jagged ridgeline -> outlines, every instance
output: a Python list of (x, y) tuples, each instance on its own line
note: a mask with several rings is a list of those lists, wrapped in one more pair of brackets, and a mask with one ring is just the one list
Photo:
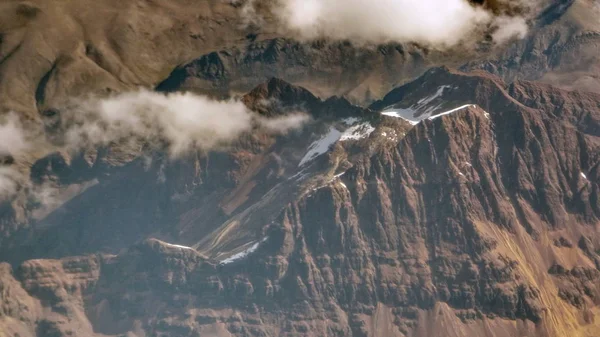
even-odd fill
[[(600, 5), (595, 1), (447, 0), (467, 16), (454, 27), (471, 27), (465, 36), (444, 36), (453, 29), (416, 31), (417, 42), (388, 32), (388, 24), (433, 22), (432, 17), (381, 16), (402, 2), (323, 1), (119, 0), (0, 1), (0, 268), (0, 337), (280, 337), (473, 337), (595, 337), (600, 335), (600, 186), (600, 66)], [(313, 8), (316, 21), (290, 22), (285, 8)], [(411, 10), (431, 7), (437, 1), (407, 2)]]
[(593, 336), (598, 329), (594, 314), (598, 288), (598, 183), (600, 95), (567, 91), (531, 82), (506, 83), (487, 73), (465, 73), (437, 67), (416, 80), (394, 90), (366, 110), (339, 98), (322, 100), (302, 88), (274, 78), (244, 96), (244, 102), (267, 116), (305, 108), (314, 119), (302, 129), (278, 137), (256, 132), (244, 136), (225, 153), (197, 153), (173, 162), (152, 153), (152, 160), (120, 157), (109, 151), (88, 160), (53, 155), (36, 164), (35, 176), (56, 177), (65, 189), (94, 179), (94, 183), (51, 213), (31, 220), (31, 227), (16, 232), (2, 242), (2, 254), (13, 262), (2, 266), (3, 308), (2, 324), (7, 332), (29, 335), (111, 335), (142, 334), (197, 336), (482, 336), (490, 333), (499, 336)]
[(470, 61), (468, 69), (484, 69), (511, 81), (515, 79), (539, 80), (569, 89), (600, 90), (597, 78), (598, 55), (595, 48), (598, 38), (597, 8), (593, 1), (535, 1), (521, 11), (522, 1), (473, 1), (499, 15), (523, 15), (530, 27), (526, 37), (509, 45), (493, 46), (486, 40), (472, 48), (454, 47), (449, 51), (414, 43), (390, 42), (377, 47), (354, 45), (349, 41), (311, 40), (307, 41), (283, 34), (274, 17), (266, 16), (259, 26), (245, 22), (240, 1), (203, 0), (191, 3), (187, 1), (157, 1), (144, 5), (114, 0), (92, 1), (69, 1), (67, 5), (61, 6), (37, 1), (5, 1), (0, 4), (2, 14), (0, 64), (0, 111), (15, 111), (33, 119), (63, 106), (69, 98), (95, 93), (106, 94), (131, 90), (141, 85), (165, 90), (182, 89), (199, 91), (220, 97), (247, 92), (270, 77), (277, 77), (305, 87), (321, 97), (343, 95), (356, 103), (370, 103), (393, 88), (417, 77), (432, 66), (446, 65), (459, 67)]

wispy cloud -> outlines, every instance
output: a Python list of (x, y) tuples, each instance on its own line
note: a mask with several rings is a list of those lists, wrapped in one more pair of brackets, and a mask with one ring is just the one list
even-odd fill
[(273, 133), (286, 132), (291, 128), (301, 126), (308, 117), (304, 114), (291, 114), (274, 119), (267, 119), (249, 110), (242, 102), (235, 100), (219, 101), (203, 96), (190, 93), (172, 93), (167, 95), (145, 90), (121, 94), (109, 98), (93, 99), (77, 102), (74, 108), (67, 109), (61, 116), (61, 126), (64, 136), (63, 140), (68, 148), (75, 149), (79, 147), (104, 146), (112, 143), (133, 139), (147, 143), (159, 143), (166, 148), (171, 156), (176, 157), (194, 149), (212, 150), (231, 144), (243, 133), (251, 130), (255, 127), (262, 127)]
[[(266, 118), (251, 111), (241, 102), (236, 100), (219, 101), (203, 96), (190, 93), (173, 93), (168, 95), (146, 90), (141, 90), (104, 98), (92, 98), (74, 101), (54, 116), (49, 118), (54, 141), (58, 140), (61, 149), (72, 152), (115, 144), (143, 144), (168, 152), (171, 157), (175, 158), (197, 149), (209, 151), (223, 148), (235, 141), (244, 133), (260, 127), (267, 133), (285, 133), (294, 128), (302, 126), (309, 118), (306, 114), (294, 113), (275, 118)], [(46, 140), (33, 137), (32, 132), (24, 127), (13, 113), (0, 123), (0, 154), (15, 156), (28, 152), (38, 142)], [(13, 194), (22, 178), (14, 168), (5, 165), (0, 172), (0, 195)]]
[(18, 153), (27, 150), (30, 145), (26, 138), (26, 134), (17, 114), (13, 113), (10, 113), (0, 118), (0, 156), (10, 155), (12, 153)]

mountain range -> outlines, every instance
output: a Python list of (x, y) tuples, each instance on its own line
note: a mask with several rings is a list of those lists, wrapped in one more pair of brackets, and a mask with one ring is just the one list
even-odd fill
[[(10, 147), (2, 155), (0, 168), (20, 175), (0, 205), (0, 337), (125, 336), (367, 336), (371, 337), (568, 336), (594, 337), (600, 333), (600, 160), (599, 3), (588, 0), (542, 1), (541, 10), (526, 15), (530, 33), (500, 45), (485, 39), (474, 46), (438, 49), (411, 42), (391, 42), (369, 47), (348, 41), (308, 40), (283, 34), (274, 17), (256, 3), (264, 21), (260, 24), (239, 19), (245, 2), (211, 1), (144, 1), (133, 2), (103, 1), (3, 1), (0, 5), (0, 107), (10, 116), (17, 115), (30, 145), (22, 152)], [(116, 101), (103, 100), (143, 88), (142, 99), (161, 101), (153, 94), (182, 100), (181, 91), (226, 103), (218, 109), (245, 109), (253, 119), (234, 137), (210, 147), (194, 146), (175, 156), (171, 138), (155, 140), (172, 126), (155, 117), (139, 132), (94, 143), (68, 137), (91, 121), (103, 131), (129, 122), (127, 118), (111, 120), (77, 115), (72, 99), (99, 98), (101, 107)], [(509, 15), (512, 1), (482, 1), (479, 6)]]

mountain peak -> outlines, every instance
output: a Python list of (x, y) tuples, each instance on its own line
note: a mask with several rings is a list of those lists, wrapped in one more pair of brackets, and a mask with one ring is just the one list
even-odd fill
[(252, 109), (266, 115), (274, 115), (284, 113), (284, 110), (296, 108), (301, 108), (308, 111), (315, 110), (322, 101), (309, 91), (302, 87), (293, 85), (281, 79), (273, 77), (267, 81), (257, 86), (242, 98), (243, 102)]

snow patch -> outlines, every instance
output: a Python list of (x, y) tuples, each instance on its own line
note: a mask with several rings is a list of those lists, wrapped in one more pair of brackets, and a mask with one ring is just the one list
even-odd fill
[[(347, 189), (347, 187), (340, 178), (342, 176), (347, 172), (345, 171), (336, 175), (323, 186), (322, 187), (326, 186), (330, 184), (336, 180), (338, 180), (338, 184), (339, 182), (343, 187)], [(321, 188), (320, 186), (319, 188)]]
[(195, 250), (191, 247), (180, 245), (172, 244), (164, 242), (164, 244), (170, 247), (178, 248), (182, 249), (193, 250)]
[(410, 109), (392, 109), (381, 112), (381, 114), (386, 116), (398, 118), (401, 118), (409, 122), (413, 126), (418, 124), (422, 119), (418, 117), (414, 117), (417, 111)]
[(330, 126), (328, 133), (321, 138), (317, 141), (313, 142), (309, 147), (307, 152), (300, 162), (298, 166), (302, 166), (308, 162), (327, 152), (331, 146), (339, 140), (342, 135), (342, 133), (335, 128)]
[(580, 176), (585, 179), (588, 180), (586, 175), (582, 172), (580, 172)]
[[(443, 96), (444, 91), (447, 89), (455, 89), (454, 87), (447, 85), (443, 85), (438, 88), (435, 94), (421, 99), (415, 104), (408, 108), (386, 109), (380, 113), (383, 115), (391, 117), (401, 118), (407, 121), (412, 125), (416, 125), (423, 120), (427, 119), (432, 120), (438, 117), (445, 115), (470, 107), (475, 106), (474, 104), (467, 104), (454, 109), (431, 116), (435, 111), (443, 105), (441, 104), (431, 104), (435, 100)], [(489, 115), (487, 111), (485, 116), (489, 119)]]
[(305, 173), (305, 169), (304, 169), (302, 170), (301, 170), (292, 176), (287, 179), (290, 180), (300, 180), (302, 179), (310, 173)]
[(441, 113), (431, 117), (428, 117), (429, 120), (433, 120), (441, 116), (450, 114), (454, 112), (459, 111), (466, 108), (476, 106), (473, 104), (467, 104), (451, 110)]
[(327, 152), (331, 147), (334, 144), (338, 141), (357, 140), (368, 137), (375, 129), (369, 122), (365, 122), (358, 124), (359, 118), (353, 117), (342, 119), (342, 122), (347, 125), (353, 125), (345, 130), (343, 133), (336, 128), (330, 125), (328, 132), (321, 138), (310, 145), (307, 152), (301, 160), (298, 166), (300, 167), (311, 161), (321, 155)]
[(341, 141), (352, 140), (357, 140), (368, 137), (375, 129), (370, 123), (366, 122), (353, 126), (349, 128), (344, 132), (342, 134), (339, 140)]
[[(311, 189), (312, 192), (316, 191), (320, 189), (330, 185), (330, 184), (338, 179), (346, 173), (346, 171), (340, 173), (335, 175), (329, 180), (325, 183), (321, 185)], [(345, 184), (340, 180), (339, 179), (339, 184), (340, 182), (343, 186), (347, 188)]]
[(412, 125), (416, 125), (425, 119), (433, 120), (441, 116), (450, 114), (463, 109), (470, 107), (474, 107), (474, 104), (467, 104), (457, 108), (447, 111), (431, 116), (432, 113), (438, 106), (429, 109), (424, 113), (417, 117), (413, 116), (419, 111), (411, 109), (398, 109), (388, 110), (381, 113), (383, 115), (393, 117), (401, 118), (407, 121)]
[(269, 238), (267, 237), (262, 240), (253, 244), (247, 249), (243, 251), (233, 255), (228, 258), (221, 261), (220, 264), (221, 265), (229, 264), (238, 260), (240, 260), (246, 257), (250, 254), (255, 252), (259, 247), (261, 243), (266, 241)]
[(430, 103), (437, 98), (438, 98), (442, 96), (445, 89), (452, 89), (452, 87), (448, 85), (442, 85), (444, 86), (440, 86), (434, 95), (426, 97), (422, 99), (417, 102), (417, 108), (425, 106)]

